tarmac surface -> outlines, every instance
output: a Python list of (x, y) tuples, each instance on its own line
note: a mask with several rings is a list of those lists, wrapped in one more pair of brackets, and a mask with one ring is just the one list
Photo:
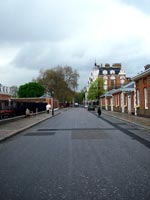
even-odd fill
[[(57, 115), (61, 113), (61, 110), (57, 110), (56, 112), (55, 110), (55, 114), (56, 115), (52, 116), (51, 112), (50, 114), (45, 113), (47, 112), (42, 113), (27, 117), (23, 116), (25, 117), (18, 118), (11, 121), (7, 120), (3, 123), (1, 120), (0, 125), (0, 142), (5, 140), (17, 134), (22, 131), (27, 129), (39, 123), (52, 117), (56, 117), (54, 116)], [(122, 120), (130, 123), (135, 124), (144, 128), (148, 130), (149, 133), (150, 131), (150, 118), (141, 117), (137, 116), (131, 115), (124, 113), (115, 112), (102, 110), (102, 114), (111, 116)]]

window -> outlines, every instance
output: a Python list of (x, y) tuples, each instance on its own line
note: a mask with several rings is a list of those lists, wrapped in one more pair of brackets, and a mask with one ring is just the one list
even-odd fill
[(110, 74), (115, 74), (115, 71), (114, 70), (110, 70)]
[(140, 106), (140, 94), (138, 89), (137, 92), (137, 106)]
[(103, 70), (103, 74), (106, 75), (107, 74), (107, 70)]
[(115, 87), (115, 80), (111, 80), (111, 89), (114, 89)]
[(148, 101), (147, 88), (144, 88), (144, 99), (145, 105), (145, 109), (148, 109)]

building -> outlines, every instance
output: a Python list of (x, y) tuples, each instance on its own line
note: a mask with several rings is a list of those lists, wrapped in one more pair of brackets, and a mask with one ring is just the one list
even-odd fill
[(108, 90), (116, 89), (126, 84), (131, 81), (131, 79), (126, 77), (126, 74), (122, 67), (120, 63), (116, 63), (111, 66), (109, 65), (111, 64), (105, 64), (104, 68), (101, 63), (101, 65), (97, 65), (95, 62), (95, 66), (92, 71), (88, 80), (88, 84), (87, 91), (90, 86), (90, 84), (98, 78), (98, 77), (103, 79), (104, 81), (104, 87), (105, 91), (110, 91)]
[(103, 109), (111, 111), (115, 111), (124, 113), (133, 114), (134, 114), (134, 83), (133, 81), (117, 89), (110, 90), (100, 97), (101, 101), (101, 105)]
[(146, 65), (145, 67), (145, 71), (142, 72), (132, 78), (132, 81), (125, 85), (120, 87), (120, 88), (107, 91), (105, 94), (100, 97), (101, 103), (101, 107), (106, 110), (115, 111), (125, 113), (132, 114), (145, 117), (150, 117), (150, 65)]
[[(104, 83), (104, 88), (105, 92), (110, 91), (110, 90), (120, 88), (122, 86), (123, 86), (131, 81), (131, 79), (126, 77), (126, 74), (122, 67), (120, 63), (111, 64), (113, 65), (111, 67), (110, 64), (105, 64), (105, 66), (101, 65), (103, 64), (97, 65), (95, 62), (95, 65), (89, 77), (88, 81), (87, 92), (88, 92), (89, 89), (92, 82), (96, 80), (98, 77), (103, 79)], [(88, 99), (86, 98), (85, 98), (86, 100)], [(87, 98), (87, 93), (86, 95)]]
[(10, 101), (12, 100), (10, 100), (12, 95), (11, 92), (10, 87), (5, 86), (1, 84), (0, 85), (0, 110), (8, 108), (10, 105)]
[(111, 66), (109, 65), (111, 64), (105, 64), (104, 68), (101, 63), (101, 65), (94, 64), (96, 65), (94, 66), (97, 66), (99, 70), (99, 76), (97, 77), (103, 78), (104, 82), (104, 87), (105, 91), (110, 91), (108, 90), (116, 89), (124, 85), (130, 81), (130, 79), (126, 77), (126, 74), (122, 67), (120, 63), (116, 63)]
[(150, 117), (150, 65), (147, 65), (143, 68), (145, 68), (145, 71), (140, 73), (132, 78), (135, 84), (134, 89), (134, 101), (135, 115), (143, 116), (148, 117)]
[(95, 66), (90, 74), (88, 81), (87, 91), (88, 91), (91, 84), (93, 82), (98, 78), (99, 74), (99, 68)]
[(47, 95), (37, 98), (13, 98), (12, 95), (13, 94), (12, 89), (11, 87), (3, 86), (1, 83), (0, 85), (0, 119), (21, 115), (24, 115), (27, 108), (34, 113), (35, 113), (47, 110), (46, 109), (46, 104), (51, 104), (54, 109), (58, 109), (59, 108), (59, 104), (58, 100), (51, 96)]
[(11, 94), (12, 96), (11, 91), (10, 87), (5, 86), (1, 84), (0, 85), (0, 99), (7, 99), (11, 98)]

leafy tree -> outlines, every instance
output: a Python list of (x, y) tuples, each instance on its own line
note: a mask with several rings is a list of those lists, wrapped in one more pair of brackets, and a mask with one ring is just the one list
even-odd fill
[(92, 82), (90, 87), (88, 91), (88, 99), (91, 100), (95, 100), (95, 99), (99, 100), (100, 95), (104, 94), (104, 83), (102, 78), (98, 78), (93, 82)]
[(68, 101), (72, 101), (72, 100), (74, 96), (75, 89), (77, 88), (78, 84), (77, 82), (78, 80), (79, 75), (76, 70), (73, 71), (71, 67), (65, 66), (66, 67), (57, 66), (56, 68), (44, 70), (40, 70), (39, 76), (38, 77), (36, 81), (43, 85), (45, 89), (46, 92), (50, 92), (54, 91), (55, 97), (61, 102)]
[(85, 99), (86, 88), (83, 88), (80, 92), (76, 92), (75, 95), (75, 102), (77, 102), (81, 104), (82, 104)]
[(20, 98), (33, 97), (39, 97), (43, 95), (44, 94), (44, 90), (45, 90), (43, 86), (41, 84), (34, 82), (31, 82), (27, 83), (23, 85), (20, 86), (18, 91), (18, 95)]

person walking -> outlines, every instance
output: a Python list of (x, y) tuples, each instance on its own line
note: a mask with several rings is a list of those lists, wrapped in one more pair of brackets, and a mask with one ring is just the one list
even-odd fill
[(97, 110), (98, 115), (100, 118), (101, 114), (101, 110), (100, 105)]
[(46, 110), (48, 114), (50, 113), (51, 105), (49, 104), (46, 105)]

